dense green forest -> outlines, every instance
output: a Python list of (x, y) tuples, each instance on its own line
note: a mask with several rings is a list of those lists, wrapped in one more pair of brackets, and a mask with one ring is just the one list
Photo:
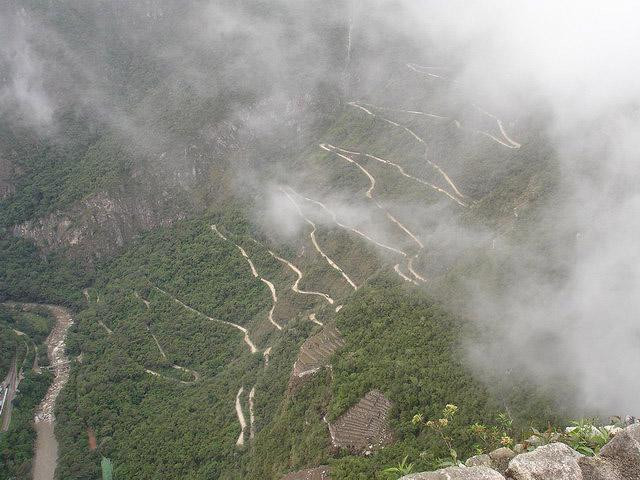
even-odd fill
[(81, 305), (82, 298), (81, 289), (91, 277), (91, 273), (76, 261), (70, 259), (59, 253), (53, 253), (49, 255), (43, 255), (31, 241), (12, 237), (2, 237), (0, 241), (0, 301), (10, 300), (21, 301), (49, 302), (73, 306)]
[[(70, 336), (68, 347), (71, 355), (82, 355), (82, 364), (75, 368), (67, 387), (59, 398), (57, 418), (62, 452), (59, 475), (63, 478), (94, 478), (98, 471), (100, 455), (113, 459), (115, 477), (137, 475), (141, 478), (242, 478), (240, 459), (233, 445), (239, 431), (233, 408), (236, 392), (242, 386), (248, 391), (255, 383), (257, 392), (256, 416), (261, 424), (266, 423), (285, 389), (295, 349), (310, 328), (309, 324), (289, 327), (277, 344), (273, 342), (274, 332), (261, 333), (270, 298), (267, 288), (251, 276), (247, 264), (233, 244), (221, 241), (211, 230), (210, 224), (217, 221), (241, 234), (248, 226), (233, 211), (226, 216), (180, 223), (174, 228), (150, 233), (118, 257), (98, 268), (95, 285), (89, 292), (89, 307), (78, 314)], [(211, 318), (246, 326), (260, 352), (252, 355), (237, 329), (189, 310), (175, 302), (169, 294)], [(89, 427), (94, 430), (98, 441), (98, 452), (89, 452), (86, 432)], [(267, 370), (261, 351), (273, 343), (272, 358)], [(176, 371), (173, 364), (197, 373), (197, 380), (184, 371)], [(160, 376), (150, 374), (144, 370), (156, 371)], [(158, 460), (152, 463), (148, 461), (150, 455)]]

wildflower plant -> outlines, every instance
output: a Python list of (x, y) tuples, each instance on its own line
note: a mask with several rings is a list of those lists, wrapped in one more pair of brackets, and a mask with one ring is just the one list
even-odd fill
[(413, 417), (412, 422), (415, 425), (423, 425), (437, 433), (447, 448), (449, 455), (449, 459), (440, 461), (439, 463), (441, 467), (459, 465), (458, 455), (453, 446), (453, 440), (448, 433), (450, 423), (459, 408), (455, 405), (451, 404), (447, 404), (443, 409), (441, 418), (425, 420), (422, 414), (417, 414)]

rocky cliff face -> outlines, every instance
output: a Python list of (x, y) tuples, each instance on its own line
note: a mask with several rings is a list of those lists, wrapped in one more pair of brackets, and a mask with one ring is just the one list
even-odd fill
[(611, 441), (601, 449), (599, 455), (592, 457), (584, 456), (562, 443), (553, 443), (539, 447), (532, 451), (517, 455), (509, 449), (501, 448), (488, 455), (479, 455), (468, 460), (466, 467), (451, 467), (432, 472), (421, 473), (404, 476), (401, 480), (576, 480), (640, 480), (640, 424), (634, 424), (617, 433)]
[(111, 253), (141, 232), (160, 226), (166, 226), (186, 216), (185, 209), (179, 207), (180, 202), (176, 201), (176, 195), (166, 190), (155, 193), (141, 190), (129, 192), (99, 192), (77, 203), (67, 210), (54, 212), (40, 219), (27, 221), (12, 228), (13, 235), (31, 239), (45, 252), (68, 247), (68, 252), (73, 256), (88, 259), (97, 258)]

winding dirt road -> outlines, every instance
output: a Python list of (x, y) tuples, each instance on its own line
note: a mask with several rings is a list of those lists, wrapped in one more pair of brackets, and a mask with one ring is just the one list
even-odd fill
[(454, 202), (463, 207), (468, 207), (468, 205), (446, 190), (432, 183), (408, 173), (404, 169), (401, 165), (395, 163), (368, 153), (357, 152), (346, 150), (340, 147), (334, 147), (338, 150), (355, 155), (360, 155), (384, 164), (393, 166), (398, 170), (400, 174), (408, 178), (432, 189), (440, 193), (445, 195)]
[(272, 298), (272, 306), (268, 314), (268, 318), (271, 324), (275, 326), (279, 330), (283, 329), (281, 325), (280, 325), (274, 320), (273, 315), (275, 309), (278, 301), (278, 299), (275, 287), (272, 282), (271, 282), (261, 277), (260, 276), (260, 280), (268, 286), (270, 290)]
[(250, 441), (253, 441), (255, 434), (255, 416), (254, 412), (255, 394), (255, 386), (253, 386), (249, 394), (248, 400), (249, 406), (249, 416), (250, 424), (249, 437)]
[(247, 427), (247, 424), (242, 410), (242, 406), (240, 401), (240, 397), (245, 389), (242, 386), (238, 391), (235, 402), (235, 408), (237, 417), (240, 424), (241, 430), (240, 434), (236, 442), (236, 446), (240, 447), (244, 445), (244, 441), (245, 431)]
[(362, 106), (356, 102), (349, 102), (348, 105), (358, 108), (368, 114), (404, 130), (420, 143), (425, 146), (425, 159), (444, 179), (451, 187), (457, 196), (461, 199), (466, 198), (459, 190), (455, 184), (445, 171), (437, 164), (429, 159), (426, 155), (426, 142), (412, 130), (405, 126), (374, 113), (370, 110)]
[[(384, 212), (387, 217), (415, 242), (417, 243), (420, 248), (424, 248), (424, 247), (420, 240), (406, 227), (393, 216), (390, 212), (380, 205), (378, 201), (373, 198), (373, 194), (376, 184), (375, 178), (367, 170), (354, 160), (346, 155), (341, 154), (340, 151), (346, 152), (350, 154), (355, 154), (360, 155), (356, 152), (351, 152), (334, 146), (329, 144), (320, 144), (320, 147), (327, 151), (331, 152), (357, 166), (370, 180), (370, 187), (366, 193), (366, 196), (373, 201), (377, 208)], [(405, 256), (406, 256), (406, 253), (392, 247), (385, 247), (390, 248)], [(326, 209), (323, 205), (318, 202), (315, 202), (321, 205)]]
[(414, 285), (418, 285), (418, 283), (414, 280), (409, 277), (402, 272), (398, 263), (394, 267), (394, 271), (403, 279), (408, 282), (410, 282), (414, 284)]
[(377, 241), (366, 234), (355, 228), (351, 226), (342, 223), (337, 219), (337, 215), (325, 205), (321, 202), (302, 195), (300, 196), (309, 202), (319, 206), (326, 212), (330, 215), (334, 223), (340, 227), (353, 232), (370, 242), (382, 248), (394, 252), (406, 258), (407, 254), (401, 250), (396, 248)]
[(316, 225), (310, 220), (305, 216), (300, 207), (293, 197), (286, 191), (282, 189), (283, 193), (285, 194), (295, 207), (302, 218), (312, 227), (312, 231), (310, 233), (310, 237), (314, 246), (316, 250), (325, 260), (329, 265), (341, 274), (341, 275), (354, 290), (358, 289), (357, 285), (350, 278), (334, 261), (323, 252), (318, 243), (315, 237), (315, 233), (317, 229)]
[[(375, 177), (357, 162), (348, 155), (361, 155), (360, 153), (344, 149), (328, 144), (320, 144), (321, 148), (338, 156), (357, 166), (368, 178), (370, 182), (370, 186), (365, 195), (373, 201), (377, 208), (384, 212), (386, 216), (417, 244), (420, 249), (424, 249), (424, 246), (420, 239), (407, 228), (384, 208), (373, 198), (373, 194), (376, 184)], [(362, 232), (352, 227), (344, 225), (337, 220), (335, 213), (328, 209), (325, 205), (318, 201), (304, 197), (307, 200), (312, 202), (320, 206), (331, 215), (335, 223), (342, 227), (350, 230), (362, 236), (368, 240), (381, 247), (400, 254), (407, 259), (408, 269), (415, 278), (423, 282), (427, 282), (422, 276), (416, 273), (412, 267), (412, 261), (417, 255), (411, 257), (405, 252), (397, 248), (383, 244), (373, 239)], [(400, 270), (398, 265), (394, 270), (401, 278), (406, 279), (406, 277)]]
[(427, 279), (418, 274), (413, 268), (413, 261), (418, 257), (418, 253), (408, 260), (407, 265), (408, 269), (413, 276), (419, 280), (425, 283), (427, 282)]
[(268, 367), (269, 363), (270, 353), (271, 353), (272, 347), (267, 347), (263, 352), (263, 357), (265, 361), (265, 368)]
[(492, 114), (478, 106), (474, 104), (473, 106), (479, 111), (489, 117), (495, 120), (503, 137), (509, 142), (509, 146), (495, 137), (485, 132), (480, 131), (478, 132), (489, 136), (506, 147), (514, 149), (519, 149), (522, 145), (511, 138), (506, 131), (502, 122), (498, 117)]
[[(272, 299), (272, 306), (268, 314), (268, 318), (271, 324), (281, 331), (283, 328), (280, 324), (276, 322), (273, 316), (278, 300), (277, 293), (274, 284), (268, 280), (260, 276), (251, 259), (244, 249), (239, 245), (234, 243), (234, 244), (248, 263), (253, 276), (266, 284), (270, 291)], [(210, 225), (211, 229), (218, 234), (218, 236), (224, 240), (228, 239), (219, 232), (216, 225)]]
[(291, 287), (292, 291), (299, 294), (306, 295), (311, 295), (320, 296), (332, 305), (335, 301), (327, 294), (322, 292), (301, 290), (299, 287), (299, 284), (303, 277), (301, 270), (293, 264), (287, 260), (279, 256), (270, 250), (269, 249), (269, 254), (277, 260), (283, 263), (289, 267), (298, 277)]
[(222, 323), (237, 329), (241, 331), (244, 335), (244, 341), (248, 346), (252, 354), (258, 351), (249, 336), (248, 330), (246, 328), (231, 322), (213, 318), (187, 305), (159, 287), (154, 286), (155, 289), (171, 299), (176, 303), (180, 305), (186, 309), (215, 323)]
[[(186, 372), (193, 376), (193, 380), (189, 381), (177, 380), (148, 369), (145, 369), (146, 372), (172, 381), (178, 381), (178, 382), (186, 385), (190, 385), (196, 382), (200, 379), (200, 374), (194, 370), (175, 364), (171, 364), (172, 368)], [(166, 360), (167, 356), (165, 352), (154, 333), (153, 333), (148, 325), (145, 326), (148, 332), (153, 339), (162, 357)], [(136, 292), (134, 290), (134, 296), (142, 301), (148, 310), (150, 307), (150, 302), (142, 297)]]
[(211, 229), (223, 240), (227, 241), (228, 240), (227, 237), (222, 234), (218, 229), (216, 225), (210, 225)]
[(407, 63), (406, 66), (410, 69), (419, 74), (425, 75), (431, 77), (445, 80), (447, 78), (430, 72), (423, 71), (426, 69), (442, 69), (439, 67), (434, 67), (422, 66), (412, 63)]
[[(511, 138), (506, 131), (502, 122), (499, 118), (474, 104), (472, 105), (480, 112), (496, 121), (501, 134), (507, 143), (487, 132), (480, 130), (462, 127), (461, 123), (457, 120), (455, 120), (456, 126), (461, 129), (467, 130), (475, 133), (483, 135), (489, 138), (503, 146), (512, 149), (519, 149), (522, 145)], [(426, 69), (438, 69), (435, 67), (420, 66), (412, 63), (408, 63), (407, 67), (418, 74), (427, 75), (427, 76), (450, 81), (453, 85), (458, 85), (458, 82), (439, 75), (424, 71)], [(402, 111), (406, 113), (423, 114), (422, 112), (406, 111)], [(429, 116), (433, 114), (425, 114)], [(448, 117), (440, 117), (444, 119)]]

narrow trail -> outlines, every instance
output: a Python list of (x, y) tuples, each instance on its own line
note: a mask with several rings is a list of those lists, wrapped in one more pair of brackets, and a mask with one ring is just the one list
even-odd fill
[(104, 328), (108, 335), (112, 335), (113, 333), (113, 331), (108, 327), (100, 320), (98, 322), (99, 326), (100, 325)]
[[(160, 377), (166, 380), (180, 383), (186, 385), (191, 385), (200, 380), (200, 374), (194, 370), (174, 364), (170, 366), (177, 370), (186, 372), (193, 376), (193, 381), (187, 381), (181, 380), (167, 376), (153, 370), (145, 368), (145, 372), (154, 376)], [(166, 360), (167, 356), (165, 352), (154, 333), (153, 333), (148, 325), (145, 325), (147, 331), (153, 339), (156, 346), (161, 356)], [(144, 298), (136, 291), (134, 291), (134, 296), (138, 299), (143, 302), (146, 308), (150, 310), (150, 302)]]
[(142, 297), (141, 297), (137, 291), (134, 291), (134, 296), (138, 299), (142, 301), (147, 309), (151, 308), (150, 307), (150, 302)]
[(495, 120), (503, 137), (511, 144), (507, 145), (502, 142), (494, 137), (495, 140), (508, 147), (508, 148), (519, 149), (522, 145), (511, 138), (506, 131), (502, 122), (498, 117), (492, 114), (478, 106), (474, 104), (473, 106), (479, 111), (489, 117)]
[(413, 268), (413, 260), (417, 258), (418, 254), (416, 254), (408, 260), (407, 265), (409, 272), (416, 278), (421, 281), (425, 283), (427, 282), (427, 279), (418, 274)]
[(259, 278), (259, 275), (252, 261), (244, 249), (240, 246), (236, 244), (236, 246), (239, 250), (241, 254), (245, 259), (248, 263), (250, 267), (252, 273), (255, 278)]
[(260, 280), (268, 286), (270, 290), (272, 298), (273, 303), (271, 308), (268, 314), (269, 322), (274, 325), (278, 330), (283, 330), (282, 326), (277, 323), (273, 318), (273, 314), (277, 304), (278, 300), (277, 294), (273, 283), (261, 277)]
[(242, 410), (242, 406), (240, 401), (240, 397), (245, 389), (242, 386), (238, 391), (235, 402), (235, 408), (237, 417), (240, 424), (241, 430), (240, 434), (236, 442), (236, 446), (240, 447), (244, 445), (244, 441), (245, 431), (247, 427), (246, 421)]
[[(108, 335), (113, 335), (113, 331), (108, 327), (100, 320), (98, 320), (98, 324), (106, 331)], [(90, 298), (87, 287), (83, 290), (83, 294), (89, 305), (90, 302)], [(96, 304), (99, 303), (99, 296), (97, 296), (96, 299)]]
[(167, 357), (157, 338), (151, 331), (149, 327), (147, 327), (147, 331), (149, 332), (153, 339), (162, 357), (166, 360)]
[(201, 378), (199, 373), (193, 370), (180, 366), (174, 364), (172, 367), (173, 368), (177, 370), (183, 371), (188, 373), (194, 377), (193, 381), (184, 381), (180, 380), (180, 383), (184, 384), (189, 385), (193, 384), (200, 380), (200, 378)]
[(311, 313), (309, 316), (309, 320), (316, 324), (320, 326), (324, 326), (322, 325), (324, 324), (316, 319), (316, 315), (315, 313)]
[(249, 433), (249, 437), (250, 441), (253, 441), (255, 434), (255, 416), (254, 412), (255, 394), (255, 384), (250, 391), (248, 399), (249, 409), (249, 422), (250, 426)]
[(279, 256), (270, 250), (268, 250), (269, 254), (274, 258), (279, 261), (283, 263), (297, 275), (296, 281), (292, 284), (291, 289), (296, 293), (304, 295), (312, 295), (319, 296), (325, 299), (329, 304), (333, 305), (335, 300), (327, 294), (322, 292), (301, 290), (299, 287), (299, 284), (303, 277), (301, 270), (293, 264), (287, 260)]
[(175, 382), (186, 385), (191, 385), (198, 381), (200, 378), (199, 374), (191, 370), (175, 365), (173, 365), (172, 368), (180, 370), (186, 371), (194, 376), (194, 381), (189, 381), (179, 380), (162, 374), (158, 372), (154, 371), (150, 369), (145, 369), (145, 372), (153, 376), (165, 379), (165, 380)]
[(433, 168), (437, 170), (440, 174), (451, 187), (457, 196), (464, 199), (465, 197), (459, 190), (455, 184), (444, 170), (437, 164), (431, 161), (426, 155), (426, 142), (411, 129), (394, 121), (387, 119), (374, 113), (370, 110), (362, 106), (356, 102), (349, 102), (348, 105), (361, 109), (366, 113), (404, 130), (420, 143), (425, 145), (425, 159)]
[(269, 363), (270, 353), (271, 353), (272, 347), (267, 347), (263, 352), (263, 357), (265, 361), (265, 368), (268, 367)]
[(300, 207), (293, 197), (286, 191), (282, 190), (295, 207), (302, 218), (312, 227), (312, 231), (310, 233), (310, 237), (314, 246), (316, 250), (325, 260), (329, 265), (341, 274), (341, 275), (354, 290), (358, 289), (357, 285), (353, 282), (349, 276), (330, 258), (323, 252), (318, 243), (315, 237), (315, 233), (317, 228), (315, 224), (305, 216)]
[(377, 241), (363, 232), (351, 226), (342, 223), (337, 219), (337, 215), (325, 205), (321, 202), (305, 196), (300, 195), (303, 199), (320, 207), (328, 214), (330, 215), (334, 223), (340, 227), (353, 232), (370, 242), (382, 248), (393, 252), (405, 257), (408, 255), (404, 252), (396, 248)]
[(436, 74), (424, 71), (426, 69), (443, 69), (439, 67), (432, 67), (422, 66), (412, 63), (407, 63), (406, 66), (413, 71), (419, 74), (425, 75), (431, 77), (445, 80), (448, 78)]
[(211, 225), (211, 229), (223, 240), (227, 241), (228, 239), (218, 230), (216, 225)]
[[(268, 280), (260, 276), (251, 259), (244, 249), (239, 245), (232, 242), (238, 249), (249, 265), (253, 276), (266, 284), (270, 291), (272, 299), (272, 306), (268, 314), (268, 318), (271, 324), (279, 330), (284, 328), (274, 320), (273, 315), (278, 302), (277, 293), (274, 284)], [(211, 225), (211, 229), (218, 234), (218, 236), (224, 240), (228, 241), (226, 237), (219, 232), (216, 225)]]
[(255, 353), (258, 351), (249, 336), (248, 331), (246, 328), (231, 322), (213, 318), (187, 305), (159, 287), (154, 286), (155, 289), (171, 299), (176, 303), (188, 310), (213, 322), (217, 323), (221, 323), (235, 328), (241, 331), (244, 335), (244, 341), (248, 346), (251, 353)]
[[(407, 228), (400, 222), (377, 201), (373, 198), (373, 194), (376, 184), (375, 178), (361, 165), (350, 157), (341, 153), (341, 151), (351, 155), (355, 154), (360, 156), (360, 153), (348, 151), (332, 145), (323, 143), (319, 146), (326, 151), (333, 153), (338, 156), (357, 166), (368, 178), (370, 181), (370, 186), (366, 193), (366, 196), (373, 201), (377, 208), (384, 212), (386, 216), (414, 241), (417, 243), (420, 248), (424, 248), (424, 247), (420, 240)], [(392, 249), (406, 256), (404, 252), (387, 246), (386, 248)], [(332, 214), (334, 221), (337, 221), (334, 214)], [(364, 234), (353, 229), (353, 230), (362, 235)], [(378, 245), (382, 246), (383, 245), (375, 241)], [(318, 202), (315, 202), (321, 205), (326, 209), (323, 205)]]

